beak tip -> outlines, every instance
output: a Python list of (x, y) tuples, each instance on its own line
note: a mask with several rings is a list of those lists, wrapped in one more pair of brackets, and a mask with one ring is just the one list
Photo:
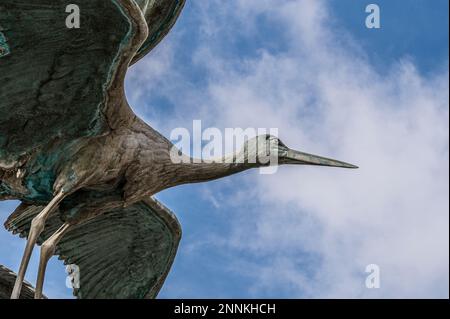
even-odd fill
[(355, 165), (349, 163), (336, 160), (306, 153), (290, 149), (288, 149), (288, 152), (285, 158), (287, 160), (287, 164), (291, 163), (292, 164), (314, 165), (323, 166), (343, 168), (350, 169), (359, 169), (359, 167)]

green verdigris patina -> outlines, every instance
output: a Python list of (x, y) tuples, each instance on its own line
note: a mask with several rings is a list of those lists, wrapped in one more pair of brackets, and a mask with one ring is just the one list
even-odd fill
[(2, 29), (0, 25), (0, 58), (5, 56), (9, 54), (10, 52), (10, 50), (5, 37), (3, 33), (1, 31)]
[[(66, 0), (55, 2), (51, 0), (1, 0), (0, 5), (0, 46), (2, 59), (0, 63), (1, 98), (0, 111), (0, 166), (8, 166), (17, 161), (19, 157), (55, 138), (64, 138), (68, 140), (83, 137), (104, 134), (109, 128), (105, 116), (109, 97), (107, 93), (123, 60), (123, 53), (127, 51), (136, 32), (132, 25), (131, 17), (124, 13), (123, 8), (117, 0), (109, 1), (77, 1), (82, 10), (80, 29), (68, 29), (65, 23), (67, 15), (65, 8), (72, 2)], [(147, 22), (151, 29), (146, 38), (133, 58), (133, 63), (150, 51), (167, 33), (175, 22), (184, 4), (184, 0), (138, 0), (148, 18)], [(63, 120), (70, 117), (70, 121)]]
[[(68, 263), (75, 263), (80, 269), (80, 287), (74, 290), (78, 298), (135, 298), (156, 297), (173, 262), (181, 235), (181, 228), (175, 216), (151, 197), (161, 191), (182, 184), (205, 182), (255, 168), (268, 166), (267, 153), (276, 158), (274, 165), (296, 164), (356, 168), (350, 164), (289, 149), (276, 136), (262, 135), (248, 141), (233, 154), (211, 161), (187, 157), (167, 139), (136, 116), (129, 106), (124, 93), (124, 79), (129, 66), (151, 50), (169, 31), (183, 8), (184, 0), (77, 0), (81, 12), (81, 28), (73, 29), (66, 26), (66, 8), (73, 0), (0, 0), (0, 14), (2, 55), (0, 61), (0, 200), (15, 199), (23, 202), (5, 223), (7, 229), (28, 238), (26, 247), (11, 297), (19, 298), (25, 273), (35, 244), (42, 243), (35, 297), (41, 299), (46, 266), (52, 255), (57, 254)], [(174, 153), (182, 160), (174, 160)]]
[[(77, 0), (81, 13), (81, 29), (68, 29), (65, 24), (67, 13), (65, 8), (74, 1), (32, 0), (1, 0), (0, 5), (0, 114), (0, 199), (19, 199), (24, 203), (8, 221), (8, 229), (26, 236), (32, 220), (54, 196), (54, 185), (60, 172), (89, 142), (89, 138), (105, 135), (121, 125), (121, 116), (128, 107), (121, 93), (118, 99), (112, 89), (120, 92), (127, 67), (145, 41), (138, 39), (144, 30), (148, 38), (139, 54), (139, 59), (158, 43), (173, 25), (185, 0), (138, 1), (144, 8), (143, 14), (153, 18), (148, 22), (153, 31), (147, 32), (141, 22), (136, 22), (135, 5), (130, 0)], [(86, 242), (89, 231), (78, 237), (76, 228), (71, 231), (71, 240), (61, 242), (57, 247), (74, 262), (80, 260), (82, 286), (77, 292), (78, 298), (139, 298), (156, 296), (175, 256), (181, 232), (178, 222), (170, 211), (149, 198), (144, 202), (138, 202), (126, 208), (112, 208), (95, 221), (95, 230), (106, 230), (102, 241), (95, 240), (95, 231), (90, 246), (79, 247)], [(95, 213), (97, 206), (114, 196), (120, 202), (121, 192), (114, 191), (114, 186), (83, 192), (70, 196), (61, 203), (59, 215), (47, 222), (47, 230), (39, 237), (42, 244), (64, 221), (76, 221), (84, 214)], [(91, 278), (99, 269), (89, 269), (91, 264), (98, 265), (98, 260), (111, 255), (110, 247), (106, 248), (112, 239), (121, 239), (124, 244), (114, 243), (124, 255), (111, 261), (105, 260), (107, 267), (110, 287), (99, 278)], [(67, 181), (78, 181), (77, 172), (68, 167)], [(114, 223), (113, 214), (122, 215), (123, 225)], [(93, 259), (81, 257), (93, 250), (99, 251)], [(93, 285), (101, 287), (102, 291), (90, 292)], [(140, 235), (129, 227), (140, 226)], [(87, 223), (83, 230), (91, 229)], [(152, 252), (151, 258), (144, 258)]]

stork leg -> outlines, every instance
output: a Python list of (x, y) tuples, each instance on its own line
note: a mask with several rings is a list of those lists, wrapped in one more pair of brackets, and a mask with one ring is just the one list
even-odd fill
[(32, 221), (30, 230), (26, 246), (17, 277), (15, 283), (11, 297), (11, 299), (19, 299), (21, 290), (25, 275), (33, 249), (36, 243), (38, 238), (42, 232), (45, 226), (46, 221), (52, 212), (58, 207), (59, 203), (63, 200), (66, 194), (62, 191), (52, 199), (52, 200)]
[(69, 223), (65, 223), (50, 237), (42, 244), (41, 249), (40, 260), (37, 281), (35, 293), (35, 299), (42, 299), (43, 286), (44, 282), (46, 269), (48, 262), (55, 252), (56, 246), (68, 231), (72, 228), (73, 224)]

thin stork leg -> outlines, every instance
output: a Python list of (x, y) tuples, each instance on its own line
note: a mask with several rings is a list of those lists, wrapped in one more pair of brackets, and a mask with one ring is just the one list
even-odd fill
[(42, 244), (41, 249), (40, 260), (37, 281), (35, 293), (35, 299), (42, 299), (43, 286), (45, 277), (46, 268), (49, 260), (55, 252), (56, 246), (68, 231), (72, 228), (73, 224), (65, 223), (50, 237)]
[(26, 246), (17, 277), (15, 283), (11, 297), (11, 299), (19, 299), (22, 286), (27, 267), (34, 247), (36, 243), (38, 238), (42, 232), (45, 226), (46, 220), (63, 199), (67, 195), (61, 191), (53, 199), (32, 221), (30, 230)]

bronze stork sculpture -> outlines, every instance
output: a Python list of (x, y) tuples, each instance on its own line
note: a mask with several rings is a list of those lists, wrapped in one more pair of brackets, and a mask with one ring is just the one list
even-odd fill
[[(175, 216), (151, 196), (165, 189), (182, 184), (204, 182), (265, 165), (244, 161), (258, 151), (247, 144), (234, 157), (245, 157), (240, 163), (195, 161), (189, 160), (175, 164), (171, 159), (173, 144), (135, 115), (127, 103), (124, 92), (124, 80), (127, 69), (155, 47), (173, 26), (183, 7), (185, 0), (79, 0), (75, 3), (81, 8), (81, 27), (70, 29), (65, 25), (67, 14), (65, 8), (73, 1), (35, 0), (0, 0), (0, 200), (21, 200), (21, 204), (5, 223), (7, 229), (28, 239), (11, 298), (18, 298), (32, 251), (36, 243), (42, 244), (35, 298), (41, 298), (47, 261), (56, 253), (64, 262), (80, 266), (80, 287), (74, 290), (78, 298), (155, 298), (173, 262), (181, 235), (181, 228)], [(357, 168), (349, 164), (292, 150), (272, 136), (256, 137), (256, 145), (264, 144), (278, 153), (279, 164), (301, 164)]]

